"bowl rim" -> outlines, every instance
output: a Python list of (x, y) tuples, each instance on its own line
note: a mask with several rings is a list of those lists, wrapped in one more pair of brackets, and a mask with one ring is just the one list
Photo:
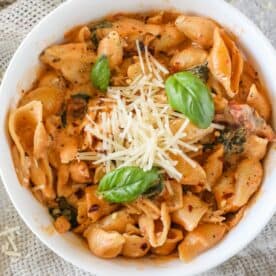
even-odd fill
[[(5, 171), (3, 169), (3, 165), (5, 161), (1, 153), (0, 158), (0, 175), (5, 189), (17, 212), (31, 231), (39, 240), (60, 257), (70, 263), (88, 272), (92, 272), (88, 267), (83, 265), (79, 260), (76, 260), (65, 253), (64, 251), (60, 250), (47, 240), (42, 237), (40, 232), (30, 223), (28, 218), (24, 213), (14, 198), (8, 184), (9, 180), (7, 179)], [(269, 212), (264, 215), (262, 220), (250, 235), (248, 235), (244, 241), (239, 243), (232, 251), (222, 256), (218, 256), (217, 260), (210, 265), (205, 264), (194, 270), (196, 274), (208, 271), (220, 265), (235, 255), (249, 244), (260, 233), (276, 211), (276, 201), (275, 206), (269, 210)], [(20, 54), (20, 50), (32, 36), (34, 32), (40, 29), (42, 25), (46, 23), (50, 18), (55, 16), (61, 12), (64, 8), (66, 6), (79, 0), (67, 0), (41, 19), (37, 25), (36, 24), (20, 44), (9, 63), (2, 80), (0, 88), (0, 101), (4, 94), (3, 87), (14, 64)], [(274, 60), (276, 65), (276, 51), (270, 42), (258, 27), (240, 11), (229, 3), (223, 0), (211, 0), (214, 2), (224, 6), (229, 12), (234, 13), (239, 17), (255, 32), (257, 37), (262, 40), (263, 43), (268, 51), (268, 55), (274, 56)], [(105, 275), (106, 272), (102, 273), (102, 271), (94, 267), (92, 271), (98, 275)], [(182, 276), (186, 272), (181, 271)]]

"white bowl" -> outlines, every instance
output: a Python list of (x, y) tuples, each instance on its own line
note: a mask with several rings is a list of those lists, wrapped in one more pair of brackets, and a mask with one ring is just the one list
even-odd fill
[[(265, 163), (265, 176), (260, 194), (257, 200), (249, 210), (241, 222), (215, 247), (198, 257), (193, 261), (187, 264), (183, 263), (178, 260), (163, 263), (150, 260), (135, 261), (118, 259), (114, 260), (105, 260), (99, 259), (91, 254), (83, 241), (72, 234), (61, 235), (49, 233), (49, 226), (52, 222), (47, 210), (35, 200), (31, 193), (19, 184), (14, 168), (10, 152), (8, 135), (6, 128), (6, 119), (9, 108), (15, 101), (21, 90), (29, 88), (35, 76), (34, 72), (38, 65), (38, 56), (45, 47), (61, 40), (65, 31), (72, 27), (106, 15), (115, 12), (136, 12), (148, 10), (167, 9), (175, 8), (185, 13), (195, 13), (213, 18), (236, 35), (240, 43), (254, 63), (268, 89), (272, 103), (276, 103), (276, 56), (273, 48), (259, 29), (237, 10), (222, 0), (105, 0), (69, 0), (44, 18), (25, 39), (14, 56), (3, 79), (0, 96), (1, 109), (0, 114), (0, 161), (1, 175), (7, 191), (15, 207), (25, 222), (37, 237), (57, 254), (66, 260), (87, 271), (100, 275), (130, 275), (134, 276), (143, 273), (147, 275), (182, 275), (189, 275), (203, 272), (220, 264), (234, 255), (252, 241), (269, 221), (276, 209), (276, 171), (273, 167), (276, 163), (276, 151), (271, 148)], [(276, 111), (273, 116), (275, 122)]]

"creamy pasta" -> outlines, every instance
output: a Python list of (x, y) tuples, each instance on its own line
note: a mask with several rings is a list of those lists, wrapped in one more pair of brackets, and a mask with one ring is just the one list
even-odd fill
[(34, 85), (30, 90), (23, 93), (16, 108), (10, 112), (8, 120), (9, 133), (12, 139), (11, 149), (18, 178), (24, 187), (28, 188), (41, 203), (48, 207), (56, 230), (60, 233), (71, 231), (85, 239), (92, 253), (98, 257), (111, 258), (122, 256), (129, 258), (140, 258), (151, 254), (165, 256), (176, 252), (181, 260), (188, 261), (218, 243), (242, 218), (251, 198), (257, 193), (263, 178), (263, 162), (270, 143), (275, 141), (275, 134), (270, 124), (271, 106), (257, 73), (239, 47), (234, 37), (213, 20), (201, 17), (163, 11), (143, 14), (116, 14), (99, 21), (76, 27), (65, 34), (64, 42), (47, 48), (40, 54), (41, 70)]

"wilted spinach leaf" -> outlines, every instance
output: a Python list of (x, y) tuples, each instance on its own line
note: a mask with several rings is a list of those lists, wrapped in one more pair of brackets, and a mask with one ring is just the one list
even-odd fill
[(68, 203), (65, 197), (58, 197), (56, 200), (58, 207), (54, 208), (49, 208), (49, 212), (54, 219), (56, 219), (61, 216), (63, 216), (67, 218), (70, 223), (72, 228), (76, 227), (78, 225), (77, 220), (77, 211), (73, 206)]
[(208, 64), (206, 63), (201, 65), (200, 65), (187, 70), (188, 71), (190, 72), (199, 78), (204, 82), (206, 83), (207, 82), (209, 77), (209, 73)]

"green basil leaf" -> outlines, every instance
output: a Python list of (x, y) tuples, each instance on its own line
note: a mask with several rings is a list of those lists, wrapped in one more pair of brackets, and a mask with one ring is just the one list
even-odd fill
[(174, 110), (182, 113), (192, 121), (197, 127), (205, 129), (209, 127), (214, 118), (215, 111), (214, 107), (214, 103), (210, 92), (208, 88), (200, 79), (190, 72), (179, 72), (169, 77), (166, 81), (165, 88), (168, 99), (170, 105)]
[(111, 76), (108, 58), (105, 56), (103, 55), (99, 57), (93, 67), (91, 73), (91, 79), (94, 86), (95, 87), (101, 91), (103, 91), (103, 92), (107, 90), (110, 80), (110, 74)]
[(117, 203), (130, 202), (136, 199), (150, 188), (157, 185), (160, 181), (160, 178), (157, 167), (145, 172), (142, 168), (136, 167), (124, 167), (115, 170), (105, 175), (101, 180), (98, 189), (99, 194), (107, 201)]

